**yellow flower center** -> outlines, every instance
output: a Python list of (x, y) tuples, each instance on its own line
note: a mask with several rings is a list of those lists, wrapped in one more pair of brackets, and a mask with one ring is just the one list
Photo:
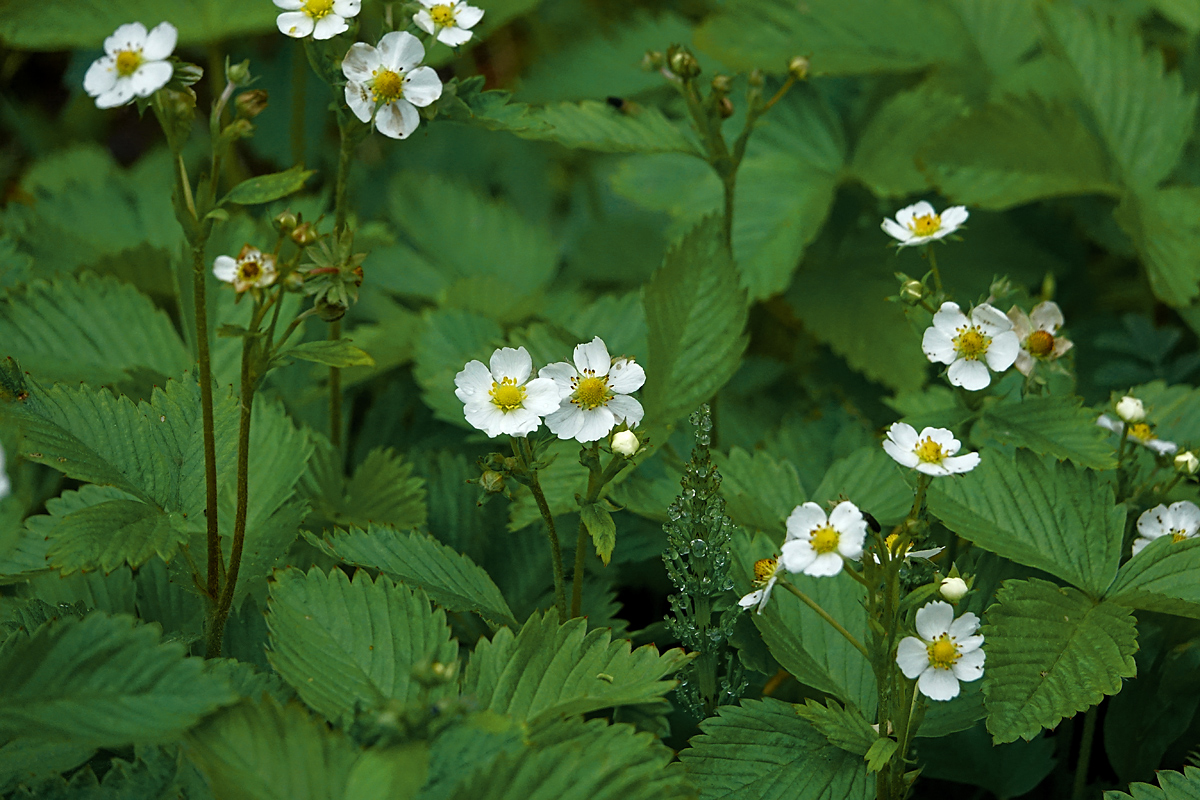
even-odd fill
[(914, 449), (915, 453), (922, 462), (929, 463), (940, 463), (947, 455), (941, 445), (939, 444), (930, 437), (927, 437), (920, 441)]
[(811, 539), (811, 544), (815, 552), (822, 554), (833, 552), (837, 547), (839, 540), (839, 534), (833, 527), (827, 524), (813, 532)]
[(140, 50), (127, 50), (119, 52), (116, 58), (116, 67), (118, 75), (122, 77), (127, 77), (131, 75), (139, 68), (143, 61), (142, 55)]
[(333, 5), (333, 0), (306, 0), (303, 6), (303, 11), (314, 20), (319, 20), (332, 13)]
[(578, 380), (573, 397), (572, 402), (584, 409), (589, 410), (605, 405), (612, 396), (608, 388), (608, 377), (588, 377)]
[(957, 645), (950, 639), (948, 634), (943, 634), (927, 646), (928, 657), (931, 666), (940, 669), (951, 669), (954, 663), (961, 657)]
[(523, 403), (526, 393), (525, 387), (516, 385), (515, 378), (504, 378), (498, 383), (494, 382), (489, 392), (492, 398), (492, 403), (505, 412), (513, 411), (523, 407)]
[(240, 279), (243, 282), (254, 282), (258, 280), (262, 274), (262, 268), (259, 260), (250, 260), (239, 263)]
[(1038, 330), (1031, 333), (1026, 342), (1026, 347), (1029, 353), (1034, 356), (1039, 358), (1043, 358), (1051, 354), (1054, 348), (1054, 336), (1050, 332), (1043, 330)]
[(991, 342), (991, 338), (982, 333), (977, 327), (971, 327), (964, 330), (952, 340), (957, 353), (961, 358), (969, 360), (979, 360), (985, 355)]
[(1172, 542), (1176, 543), (1189, 538), (1187, 531), (1182, 529), (1177, 530), (1171, 530), (1170, 533), (1172, 538)]
[(1137, 423), (1129, 426), (1129, 435), (1134, 438), (1142, 442), (1145, 442), (1156, 438), (1149, 425), (1145, 423)]
[(385, 69), (375, 72), (371, 87), (374, 103), (390, 103), (403, 97), (403, 76), (396, 72)]
[(929, 236), (941, 229), (941, 224), (940, 215), (934, 214), (929, 214), (913, 218), (910, 222), (908, 227), (914, 233), (919, 236)]
[(434, 23), (439, 26), (447, 27), (455, 24), (455, 12), (453, 6), (449, 4), (438, 4), (429, 10), (430, 15)]
[(774, 575), (777, 570), (778, 560), (775, 558), (766, 558), (755, 561), (754, 568), (755, 583), (765, 583)]

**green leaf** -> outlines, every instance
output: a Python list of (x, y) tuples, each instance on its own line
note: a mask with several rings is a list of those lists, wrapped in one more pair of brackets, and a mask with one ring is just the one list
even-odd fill
[(852, 707), (843, 707), (831, 699), (824, 705), (808, 698), (805, 703), (794, 706), (796, 714), (809, 722), (831, 742), (846, 751), (857, 755), (866, 756), (868, 752), (880, 739), (879, 735), (859, 712)]
[(281, 705), (267, 697), (260, 702), (245, 701), (209, 718), (186, 735), (185, 749), (190, 759), (207, 778), (215, 796), (226, 800), (354, 800), (346, 788), (360, 753), (346, 735), (313, 718), (298, 704)]
[[(271, 649), (268, 655), (271, 664), (308, 705), (334, 723), (350, 721), (359, 703), (372, 708), (390, 699), (403, 703), (415, 701), (422, 690), (412, 674), (414, 668), (423, 661), (449, 663), (456, 661), (458, 651), (442, 611), (432, 609), (424, 596), (383, 576), (373, 582), (368, 574), (359, 570), (353, 581), (340, 569), (333, 569), (328, 576), (315, 567), (307, 573), (294, 568), (278, 572), (270, 588), (268, 611)], [(447, 688), (431, 691), (436, 698), (447, 694)]]
[(138, 379), (142, 389), (183, 373), (191, 364), (191, 357), (167, 315), (134, 287), (114, 279), (85, 273), (75, 276), (65, 276), (49, 282), (39, 280), (10, 291), (0, 303), (0, 341), (5, 342), (5, 353), (24, 363), (44, 382), (120, 384)]
[(98, 779), (90, 764), (72, 775), (69, 782), (56, 774), (47, 784), (29, 780), (12, 797), (17, 800), (132, 800), (169, 797), (179, 792), (180, 768), (189, 769), (179, 756), (177, 747), (138, 747), (136, 760), (130, 761), (115, 758), (111, 760), (102, 780)]
[(1142, 783), (1129, 784), (1133, 795), (1113, 790), (1105, 792), (1103, 800), (1200, 800), (1200, 768), (1187, 765), (1182, 773), (1163, 769), (1155, 773), (1160, 787)]
[(1197, 96), (1184, 90), (1182, 77), (1177, 70), (1165, 75), (1162, 54), (1156, 47), (1146, 50), (1134, 31), (1071, 8), (1042, 7), (1051, 45), (1074, 74), (1079, 95), (1090, 111), (1100, 135), (1121, 171), (1125, 183), (1136, 188), (1153, 188), (1171, 172), (1193, 132)]
[(647, 382), (642, 394), (647, 417), (657, 425), (666, 425), (688, 413), (710, 397), (734, 375), (748, 340), (744, 332), (748, 316), (746, 294), (738, 287), (738, 275), (722, 239), (719, 217), (706, 219), (667, 252), (663, 265), (645, 286), (643, 298), (649, 334), (649, 355), (646, 366)]
[(1170, 187), (1127, 194), (1113, 216), (1135, 244), (1155, 295), (1168, 304), (1178, 307), (1188, 306), (1200, 293), (1200, 222), (1200, 189), (1192, 187)]
[(960, 59), (964, 46), (957, 21), (942, 4), (924, 0), (902, 3), (877, 3), (870, 0), (810, 0), (802, 5), (784, 0), (734, 0), (723, 5), (722, 10), (706, 19), (695, 35), (696, 44), (732, 69), (748, 71), (757, 67), (776, 74), (785, 72), (790, 59), (800, 54), (810, 57), (816, 75), (835, 74), (849, 75), (915, 71), (939, 63), (954, 63)]
[(345, 797), (364, 800), (412, 800), (417, 797), (426, 781), (429, 770), (430, 750), (428, 743), (419, 740), (397, 745), (375, 747), (367, 750), (361, 755), (349, 777)]
[(735, 446), (727, 458), (714, 459), (722, 477), (721, 494), (726, 500), (726, 512), (736, 524), (778, 535), (783, 528), (785, 520), (795, 507), (808, 499), (799, 479), (796, 469), (789, 461), (776, 459), (764, 451), (755, 451), (751, 454)]
[(985, 718), (986, 712), (981, 682), (977, 681), (960, 685), (960, 695), (952, 702), (940, 702), (929, 705), (915, 736), (934, 739), (970, 729), (980, 720)]
[(1168, 535), (1153, 542), (1123, 565), (1116, 580), (1105, 595), (1106, 600), (1126, 607), (1160, 612), (1200, 619), (1200, 587), (1195, 579), (1200, 563), (1200, 540), (1193, 538), (1174, 543)]
[[(923, 767), (922, 776), (985, 788), (997, 797), (1010, 798), (1023, 796), (1035, 789), (1049, 774), (1059, 761), (1055, 758), (1055, 738), (1040, 736), (1028, 742), (1020, 740), (1002, 745), (994, 745), (984, 726), (979, 725), (936, 741), (923, 742), (920, 748)], [(938, 706), (952, 706), (958, 704), (956, 700)]]
[(1041, 199), (1083, 194), (1119, 194), (1119, 188), (1110, 172), (1106, 154), (1084, 121), (1067, 103), (1044, 100), (1035, 96), (1009, 97), (974, 111), (952, 124), (943, 127), (920, 149), (918, 157), (929, 165), (933, 181), (946, 196), (973, 207), (1002, 210)]
[(355, 528), (347, 532), (334, 532), (326, 538), (329, 553), (348, 563), (379, 570), (394, 580), (423, 591), (437, 604), (450, 611), (469, 611), (477, 613), (494, 624), (517, 625), (514, 616), (500, 591), (486, 572), (466, 556), (418, 531), (404, 532), (374, 524), (365, 530)]
[(555, 610), (544, 615), (534, 612), (515, 636), (508, 627), (499, 629), (490, 641), (480, 640), (468, 663), (463, 682), (463, 695), (474, 695), (479, 708), (507, 714), (531, 723), (613, 707), (653, 703), (665, 704), (664, 695), (675, 687), (675, 681), (665, 680), (692, 657), (675, 648), (660, 655), (652, 644), (631, 651), (629, 640), (612, 641), (610, 629), (587, 630), (586, 620), (578, 617), (560, 625)]
[(244, 180), (234, 187), (219, 201), (219, 205), (230, 203), (241, 205), (256, 205), (271, 202), (292, 194), (302, 189), (307, 179), (315, 174), (315, 170), (305, 170), (298, 165), (284, 171), (255, 177)]
[(279, 359), (298, 359), (340, 368), (356, 366), (374, 366), (375, 362), (369, 354), (352, 344), (350, 339), (345, 338), (337, 340), (322, 340), (307, 342), (288, 348), (279, 354)]
[(108, 572), (126, 563), (133, 567), (139, 567), (156, 555), (165, 561), (171, 561), (180, 545), (187, 541), (186, 521), (180, 514), (168, 514), (150, 505), (133, 500), (112, 500), (87, 507), (59, 519), (49, 534), (50, 544), (47, 554), (47, 563), (61, 570), (64, 575), (81, 570), (97, 567)]
[(868, 771), (873, 773), (881, 771), (891, 760), (899, 746), (898, 741), (889, 737), (881, 737), (874, 741), (865, 756)]
[(1096, 602), (1075, 589), (1062, 587), (1035, 579), (1004, 582), (997, 594), (997, 603), (988, 609), (988, 623), (983, 630), (987, 660), (983, 683), (988, 712), (987, 727), (998, 744), (1022, 738), (1032, 739), (1040, 729), (1054, 727), (1063, 718), (1085, 710), (1121, 689), (1122, 679), (1136, 675), (1133, 654), (1137, 648), (1135, 619), (1128, 610), (1110, 602)]
[(1155, 381), (1136, 388), (1135, 393), (1146, 405), (1149, 422), (1154, 426), (1157, 435), (1169, 441), (1187, 444), (1200, 444), (1200, 390), (1184, 385), (1167, 386), (1164, 381)]
[(8, 637), (0, 657), (0, 736), (35, 735), (66, 743), (111, 748), (137, 743), (152, 743), (181, 734), (205, 715), (237, 699), (226, 683), (205, 674), (203, 659), (184, 658), (179, 644), (160, 644), (158, 627), (137, 625), (131, 617), (93, 612), (84, 619), (66, 618), (47, 623), (30, 634), (19, 632)]
[(462, 402), (456, 397), (454, 379), (470, 360), (479, 360), (486, 363), (502, 338), (502, 330), (496, 322), (473, 313), (448, 308), (426, 313), (425, 328), (417, 344), (414, 376), (422, 391), (422, 398), (438, 419), (463, 427), (471, 428), (465, 419)]
[(966, 474), (933, 482), (928, 493), (928, 509), (951, 530), (993, 552), (1017, 562), (1044, 570), (1099, 597), (1115, 577), (1119, 560), (1126, 513), (1124, 506), (1116, 506), (1112, 487), (1092, 471), (1078, 469), (1066, 463), (1048, 461), (1022, 449), (1011, 458), (995, 451), (984, 451), (981, 465)]
[(701, 789), (701, 800), (775, 800), (782, 797), (791, 800), (866, 800), (875, 796), (875, 778), (869, 775), (861, 756), (847, 751), (829, 742), (817, 729), (798, 714), (795, 706), (770, 698), (759, 701), (744, 701), (738, 706), (721, 706), (717, 715), (701, 723), (702, 734), (691, 739), (691, 747), (682, 751), (680, 757), (688, 774)]
[(39, 574), (45, 574), (53, 569), (47, 561), (47, 555), (50, 545), (50, 535), (60, 519), (82, 509), (112, 500), (131, 499), (131, 495), (111, 487), (84, 485), (78, 491), (72, 490), (65, 491), (58, 497), (47, 500), (46, 505), (47, 514), (29, 516), (12, 547), (0, 560), (0, 575), (4, 576), (3, 582), (8, 583), (27, 580)]
[(1038, 34), (1034, 9), (1034, 0), (956, 0), (952, 4), (988, 71), (995, 77), (1003, 76), (1017, 67), (1037, 44)]
[(343, 475), (341, 455), (323, 438), (317, 441), (317, 449), (309, 463), (309, 471), (301, 481), (301, 493), (313, 507), (313, 512), (306, 520), (306, 527), (319, 531), (326, 528), (355, 526), (363, 528), (374, 522), (400, 529), (408, 529), (424, 526), (428, 518), (425, 481), (414, 473), (414, 464), (389, 448), (373, 448), (356, 468), (352, 477), (348, 478)]
[(878, 446), (873, 444), (857, 449), (851, 454), (833, 463), (812, 496), (816, 502), (832, 501), (844, 496), (871, 514), (883, 525), (896, 525), (907, 516), (913, 501), (913, 492), (904, 479), (902, 469)]
[(586, 504), (580, 509), (581, 519), (593, 541), (597, 553), (606, 567), (609, 563), (616, 541), (616, 525), (609, 510), (600, 502)]
[(1115, 469), (1116, 461), (1113, 444), (1108, 432), (1095, 423), (1096, 413), (1090, 409), (1082, 407), (1079, 398), (1067, 396), (1047, 396), (1028, 396), (1020, 402), (996, 404), (990, 407), (981, 418), (981, 434), (1001, 444), (1030, 449), (1037, 454), (1053, 456), (1060, 460), (1069, 460), (1080, 467), (1100, 470)]

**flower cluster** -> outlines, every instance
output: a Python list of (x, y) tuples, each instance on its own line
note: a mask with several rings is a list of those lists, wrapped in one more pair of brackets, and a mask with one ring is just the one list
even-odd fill
[[(531, 381), (533, 361), (525, 348), (502, 348), (493, 354), (489, 368), (477, 360), (469, 362), (455, 377), (456, 395), (464, 404), (464, 413), (468, 422), (491, 437), (501, 435), (526, 436), (540, 426), (543, 416), (550, 431), (562, 439), (589, 443), (605, 437), (620, 423), (636, 428), (644, 413), (641, 404), (630, 395), (645, 383), (645, 371), (630, 357), (612, 358), (600, 336), (574, 349), (573, 362), (558, 362), (542, 367)], [(637, 450), (636, 438), (623, 437), (620, 444), (623, 453), (629, 455)]]
[(285, 11), (277, 16), (277, 24), (279, 31), (293, 38), (304, 38), (310, 36), (317, 40), (326, 40), (345, 32), (349, 27), (347, 20), (357, 16), (361, 7), (361, 0), (273, 0), (275, 5)]

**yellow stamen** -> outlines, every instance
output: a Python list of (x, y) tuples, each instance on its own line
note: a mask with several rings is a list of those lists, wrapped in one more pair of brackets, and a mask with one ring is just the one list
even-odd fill
[(933, 643), (926, 646), (930, 665), (939, 669), (951, 669), (954, 663), (959, 659), (961, 655), (956, 644), (950, 639), (948, 634), (944, 634), (936, 638)]
[(918, 443), (914, 450), (915, 453), (922, 462), (929, 463), (940, 463), (947, 455), (940, 444), (935, 441), (930, 437), (927, 437)]
[(1190, 537), (1185, 530), (1173, 530), (1170, 532), (1172, 537), (1172, 542), (1176, 543), (1184, 540)]
[(1148, 424), (1144, 423), (1138, 423), (1129, 426), (1129, 435), (1134, 438), (1142, 442), (1146, 442), (1156, 438), (1152, 430)]
[(385, 69), (375, 72), (371, 85), (373, 101), (377, 103), (390, 103), (403, 97), (403, 76), (396, 72)]
[(1039, 358), (1043, 358), (1051, 354), (1054, 348), (1054, 336), (1050, 332), (1043, 330), (1038, 330), (1031, 333), (1026, 342), (1026, 348), (1031, 355)]
[(755, 583), (765, 583), (774, 575), (777, 570), (778, 560), (775, 558), (766, 558), (755, 561), (754, 568)]
[(523, 386), (517, 386), (514, 378), (504, 378), (498, 383), (494, 382), (489, 392), (492, 398), (492, 403), (505, 412), (510, 412), (522, 408), (527, 389)]
[(836, 549), (839, 542), (839, 534), (833, 527), (827, 524), (813, 532), (811, 538), (811, 544), (815, 552), (822, 554), (832, 552)]
[(578, 380), (571, 402), (586, 410), (590, 410), (605, 405), (612, 395), (608, 388), (608, 377), (586, 377)]
[(449, 4), (440, 4), (433, 7), (428, 11), (435, 25), (444, 27), (448, 27), (455, 24), (455, 14), (454, 7)]
[(127, 50), (119, 52), (116, 58), (116, 67), (118, 75), (122, 77), (127, 77), (131, 75), (139, 68), (143, 61), (142, 55), (140, 50)]
[(333, 0), (306, 0), (302, 10), (311, 18), (315, 20), (319, 20), (332, 13), (333, 5)]
[(927, 236), (937, 232), (941, 227), (940, 215), (934, 214), (929, 214), (913, 218), (910, 222), (908, 226), (913, 233), (919, 236)]
[(973, 326), (965, 329), (957, 336), (953, 338), (953, 344), (959, 357), (969, 360), (978, 360), (984, 357), (991, 342), (991, 338), (982, 333), (978, 328)]

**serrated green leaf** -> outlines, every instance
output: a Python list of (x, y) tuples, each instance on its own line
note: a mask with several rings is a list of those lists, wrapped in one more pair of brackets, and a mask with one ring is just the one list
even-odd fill
[(1041, 455), (1049, 455), (1061, 460), (1069, 460), (1081, 467), (1099, 470), (1114, 469), (1116, 465), (1114, 447), (1109, 433), (1095, 423), (1096, 412), (1082, 406), (1077, 398), (1064, 396), (1031, 396), (1018, 403), (1005, 403), (992, 406), (983, 414), (981, 434), (1002, 444), (1028, 449)]
[[(356, 573), (353, 582), (342, 570), (334, 568), (328, 576), (315, 567), (307, 573), (293, 568), (277, 572), (270, 588), (268, 615), (271, 649), (267, 656), (276, 670), (308, 705), (334, 723), (350, 720), (359, 704), (372, 707), (390, 699), (402, 703), (415, 701), (422, 688), (413, 676), (414, 667), (424, 661), (454, 663), (458, 652), (442, 610), (433, 610), (425, 596), (382, 576), (373, 582), (363, 570)], [(449, 687), (431, 690), (432, 697), (449, 695)]]
[[(922, 776), (985, 788), (997, 797), (1010, 798), (1023, 796), (1035, 789), (1059, 763), (1055, 757), (1056, 743), (1054, 738), (1043, 736), (1036, 737), (1031, 741), (1019, 740), (1001, 745), (994, 745), (984, 726), (979, 725), (940, 740), (923, 742), (920, 748), (923, 769)], [(949, 703), (939, 703), (938, 707), (957, 705), (957, 700)]]
[(646, 311), (649, 350), (643, 399), (647, 418), (657, 425), (670, 424), (712, 396), (735, 373), (748, 340), (744, 332), (748, 315), (746, 295), (738, 286), (738, 275), (722, 239), (719, 218), (707, 218), (667, 252), (663, 265), (644, 289), (643, 300)]
[(879, 772), (891, 761), (899, 746), (898, 740), (886, 737), (882, 737), (875, 740), (864, 757), (869, 772)]
[(166, 798), (179, 791), (178, 779), (182, 763), (176, 747), (138, 747), (136, 760), (111, 759), (102, 779), (98, 779), (90, 764), (74, 773), (69, 781), (57, 776), (49, 782), (38, 785), (33, 781), (20, 789), (12, 797), (16, 800), (123, 800), (145, 800), (149, 798)]
[(95, 753), (95, 748), (34, 737), (19, 737), (0, 746), (0, 789), (9, 791), (19, 784), (37, 785), (56, 778), (62, 773), (79, 766), (90, 759)]
[[(133, 572), (128, 566), (121, 566), (107, 573), (98, 570), (67, 576), (52, 573), (33, 577), (26, 582), (15, 587), (18, 597), (37, 598), (53, 605), (81, 603), (89, 610), (99, 610), (111, 614), (135, 614), (136, 609), (135, 600), (137, 590)], [(151, 568), (149, 562), (137, 571)]]
[(244, 180), (234, 187), (219, 201), (219, 205), (230, 203), (241, 205), (256, 205), (271, 202), (292, 194), (302, 189), (307, 179), (315, 174), (315, 170), (305, 170), (299, 166), (294, 166), (284, 171), (255, 177)]
[(905, 481), (901, 469), (880, 447), (873, 444), (861, 448), (832, 464), (812, 496), (816, 502), (830, 502), (844, 496), (872, 515), (883, 525), (894, 525), (902, 521), (910, 510), (913, 500), (912, 490)]
[(1163, 769), (1155, 774), (1159, 783), (1158, 787), (1143, 783), (1130, 784), (1131, 795), (1113, 789), (1104, 793), (1104, 800), (1200, 800), (1200, 768), (1187, 765), (1182, 773)]
[(425, 483), (422, 478), (413, 474), (414, 464), (389, 448), (373, 448), (356, 468), (352, 477), (345, 477), (342, 470), (341, 457), (326, 440), (320, 439), (309, 465), (309, 471), (301, 481), (301, 494), (313, 507), (313, 512), (306, 520), (306, 527), (319, 531), (325, 528), (354, 526), (364, 528), (373, 522), (401, 529), (409, 529), (424, 526), (428, 518)]
[(0, 341), (5, 342), (5, 354), (14, 357), (43, 382), (119, 384), (136, 379), (145, 387), (183, 373), (192, 360), (167, 315), (134, 287), (111, 278), (85, 273), (75, 276), (65, 276), (50, 282), (38, 280), (9, 292), (0, 303)]
[(852, 707), (842, 707), (832, 699), (823, 704), (808, 698), (804, 704), (798, 704), (794, 707), (796, 713), (823, 734), (828, 741), (849, 752), (857, 755), (866, 756), (879, 739), (879, 735), (859, 712)]
[(501, 327), (492, 320), (473, 313), (449, 309), (426, 313), (424, 329), (416, 347), (414, 376), (422, 391), (422, 398), (438, 419), (470, 429), (465, 419), (462, 402), (455, 396), (454, 376), (471, 360), (479, 360), (485, 364), (502, 339)]
[(1135, 620), (1129, 610), (1110, 602), (1096, 602), (1075, 589), (1062, 587), (1033, 578), (1026, 581), (1005, 581), (997, 594), (997, 604), (988, 608), (988, 621), (983, 630), (987, 660), (983, 682), (988, 712), (987, 727), (998, 744), (1022, 738), (1031, 739), (1040, 729), (1054, 727), (1061, 719), (1081, 712), (1121, 689), (1121, 679), (1136, 674), (1133, 654), (1137, 648)]
[(1182, 385), (1169, 386), (1162, 380), (1135, 388), (1135, 395), (1144, 401), (1147, 409), (1148, 420), (1160, 438), (1191, 446), (1200, 443), (1200, 389)]
[(751, 454), (735, 446), (727, 457), (714, 459), (723, 479), (720, 492), (726, 501), (726, 512), (736, 524), (778, 535), (783, 529), (785, 520), (795, 507), (808, 499), (799, 479), (795, 466), (788, 461), (776, 459), (764, 451), (755, 451)]
[(1200, 294), (1200, 223), (1197, 216), (1200, 212), (1200, 190), (1193, 187), (1170, 187), (1127, 194), (1114, 213), (1114, 217), (1136, 246), (1155, 295), (1170, 305), (1181, 307), (1188, 305)]
[(167, 562), (173, 558), (179, 546), (187, 541), (186, 520), (178, 514), (168, 514), (153, 506), (133, 500), (110, 500), (78, 511), (59, 519), (49, 535), (51, 541), (47, 554), (48, 563), (59, 568), (64, 575), (94, 567), (107, 571), (113, 570), (125, 563), (137, 568), (156, 555)]
[(369, 354), (352, 344), (352, 339), (345, 338), (338, 340), (322, 340), (307, 342), (288, 348), (279, 354), (279, 359), (298, 359), (340, 368), (356, 366), (374, 366), (375, 362)]
[(933, 482), (928, 493), (928, 510), (954, 532), (999, 555), (1048, 572), (1100, 597), (1116, 575), (1124, 530), (1126, 508), (1115, 504), (1112, 487), (1091, 471), (1078, 469), (1067, 463), (1048, 462), (1030, 452), (1020, 449), (1012, 458), (989, 450), (982, 454), (982, 464), (967, 474)]
[(629, 640), (612, 640), (610, 629), (587, 630), (587, 620), (576, 618), (560, 624), (555, 610), (543, 615), (535, 612), (515, 636), (509, 628), (501, 628), (490, 641), (480, 640), (466, 668), (462, 692), (475, 697), (479, 707), (532, 723), (611, 707), (659, 702), (676, 684), (667, 678), (692, 657), (675, 648), (662, 654), (651, 644), (631, 650)]
[(952, 5), (988, 70), (994, 76), (1001, 76), (1014, 69), (1037, 43), (1037, 31), (1033, 0), (954, 0)]
[(586, 504), (580, 509), (581, 519), (593, 541), (597, 553), (606, 567), (609, 563), (616, 541), (616, 525), (609, 510), (600, 502)]
[(1160, 612), (1200, 619), (1200, 589), (1195, 578), (1200, 567), (1200, 540), (1190, 538), (1176, 543), (1168, 536), (1153, 542), (1123, 565), (1116, 580), (1105, 595), (1106, 600), (1126, 607)]
[(379, 570), (393, 579), (425, 592), (437, 604), (450, 611), (471, 611), (496, 624), (516, 625), (516, 621), (503, 596), (487, 573), (466, 556), (418, 531), (404, 532), (374, 524), (366, 530), (354, 528), (347, 532), (335, 531), (326, 538), (329, 553), (348, 563)]
[(158, 627), (137, 625), (131, 617), (92, 612), (84, 619), (66, 618), (50, 622), (31, 633), (18, 632), (9, 637), (0, 656), (0, 736), (36, 735), (67, 743), (112, 748), (140, 742), (150, 743), (181, 734), (205, 715), (236, 699), (226, 683), (205, 674), (203, 659), (183, 658), (183, 648), (176, 644), (160, 644)]
[(799, 800), (865, 800), (875, 796), (875, 778), (869, 775), (861, 756), (846, 751), (828, 742), (820, 732), (797, 714), (794, 706), (771, 698), (760, 701), (744, 701), (738, 706), (721, 706), (717, 715), (701, 723), (702, 735), (692, 738), (690, 747), (679, 754), (689, 776), (701, 788), (701, 800), (773, 800), (780, 798)]

